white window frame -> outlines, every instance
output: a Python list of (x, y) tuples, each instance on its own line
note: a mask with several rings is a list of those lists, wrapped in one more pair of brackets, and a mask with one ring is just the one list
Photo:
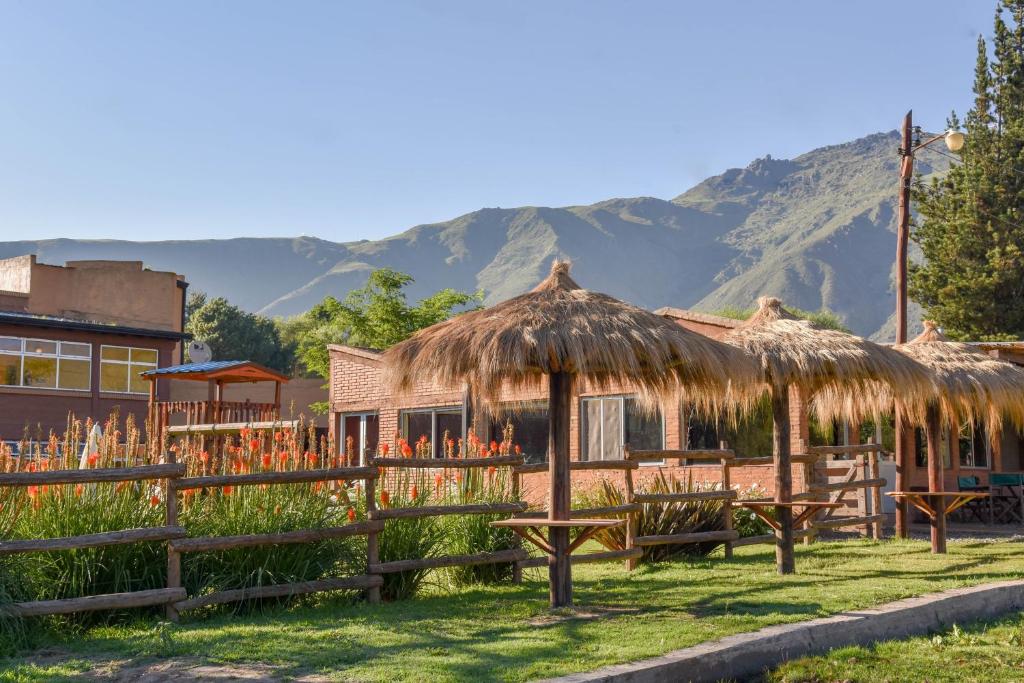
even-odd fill
[[(377, 417), (379, 422), (379, 413), (375, 411), (366, 411), (364, 412), (350, 412), (340, 413), (338, 447), (339, 451), (338, 455), (345, 456), (345, 446), (348, 435), (345, 426), (346, 418), (359, 417), (359, 426), (358, 435), (353, 435), (355, 439), (359, 465), (366, 466), (366, 425), (368, 417)], [(378, 442), (380, 438), (379, 427), (378, 421)]]
[[(399, 427), (405, 439), (409, 440), (410, 436), (408, 430), (406, 416), (412, 414), (431, 414), (431, 436), (430, 441), (433, 449), (438, 443), (437, 424), (437, 413), (454, 414), (458, 413), (461, 417), (463, 432), (455, 438), (465, 438), (466, 418), (465, 405), (456, 405), (402, 409), (399, 413)], [(409, 441), (409, 446), (415, 449), (415, 442)]]
[[(601, 430), (602, 452), (605, 439), (604, 428), (604, 400), (619, 400), (621, 407), (618, 444), (620, 453), (619, 459), (623, 459), (625, 442), (626, 413), (625, 400), (630, 399), (636, 400), (636, 396), (629, 394), (615, 394), (611, 395), (589, 396), (580, 397), (579, 409), (580, 413), (579, 428), (580, 447), (579, 448), (581, 461), (584, 454), (586, 438), (583, 415), (585, 414), (584, 405), (586, 401), (601, 401), (601, 419), (600, 426)], [(666, 423), (664, 412), (659, 409), (658, 413), (660, 417), (662, 450), (665, 448), (666, 438)], [(666, 463), (663, 459), (654, 461), (641, 461), (639, 466), (662, 466)], [(587, 461), (590, 461), (589, 449), (586, 449)]]
[[(136, 347), (120, 345), (109, 345), (105, 344), (100, 346), (100, 352), (99, 359), (101, 376), (99, 390), (105, 393), (127, 394), (139, 396), (140, 395), (145, 395), (149, 392), (137, 392), (131, 391), (131, 376), (132, 366), (141, 367), (140, 372), (152, 369), (157, 369), (159, 366), (159, 349), (148, 347)], [(104, 390), (102, 387), (102, 368), (104, 363), (128, 366), (128, 384), (125, 391), (118, 391)], [(157, 359), (155, 363), (148, 363), (138, 362), (131, 360), (132, 350), (151, 351), (157, 354)], [(123, 349), (128, 350), (129, 360), (127, 361), (104, 359), (103, 354), (104, 349)]]
[[(90, 342), (80, 342), (65, 340), (3, 335), (0, 338), (18, 341), (21, 347), (20, 351), (0, 350), (0, 355), (19, 357), (19, 364), (20, 384), (0, 384), (1, 388), (36, 390), (41, 391), (92, 392), (92, 379), (93, 347)], [(55, 387), (25, 385), (25, 358), (47, 358), (56, 360), (56, 366)], [(65, 388), (60, 386), (60, 371), (62, 358), (78, 361), (84, 361), (89, 364), (89, 383), (87, 388)], [(89, 347), (89, 356), (62, 355), (63, 344), (70, 344), (81, 345)], [(42, 342), (55, 345), (56, 353), (39, 353), (28, 350), (30, 342)]]

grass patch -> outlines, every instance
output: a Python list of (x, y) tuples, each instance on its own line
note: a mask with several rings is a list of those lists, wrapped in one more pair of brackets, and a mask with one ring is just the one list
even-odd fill
[[(523, 584), (474, 587), (449, 593), (440, 583), (417, 599), (376, 605), (325, 598), (318, 604), (241, 617), (222, 616), (170, 626), (151, 621), (94, 628), (72, 638), (51, 637), (47, 652), (61, 651), (67, 660), (142, 660), (146, 658), (201, 658), (206, 663), (233, 664), (259, 663), (275, 667), (276, 675), (286, 678), (311, 673), (333, 680), (386, 681), (530, 680), (653, 656), (708, 640), (775, 624), (799, 621), (940, 590), (1024, 576), (1019, 542), (952, 542), (948, 556), (930, 555), (928, 543), (903, 541), (850, 541), (797, 547), (797, 575), (778, 577), (771, 545), (738, 549), (734, 559), (711, 558), (650, 565), (628, 575), (619, 563), (581, 566), (574, 571), (576, 601), (586, 618), (551, 619), (548, 609), (546, 573), (529, 573)], [(31, 652), (18, 659), (0, 660), (0, 678), (39, 677)]]
[(997, 621), (979, 622), (963, 627), (957, 626), (933, 635), (902, 640), (881, 642), (869, 647), (854, 646), (836, 649), (823, 656), (794, 660), (768, 675), (767, 680), (776, 683), (834, 681), (869, 681), (873, 682), (907, 681), (953, 682), (982, 681), (1024, 681), (1024, 615), (1018, 614)]

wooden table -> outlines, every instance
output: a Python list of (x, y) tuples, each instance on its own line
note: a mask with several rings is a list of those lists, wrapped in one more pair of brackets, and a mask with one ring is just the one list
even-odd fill
[(991, 491), (1006, 489), (1010, 492), (1008, 496), (997, 496), (1001, 500), (1005, 499), (1007, 504), (1000, 514), (1000, 522), (1007, 517), (1012, 517), (1011, 521), (1016, 521), (1024, 524), (1024, 472), (1009, 472), (991, 472), (989, 478)]
[(936, 508), (945, 498), (950, 500), (944, 505), (943, 514), (948, 515), (971, 500), (990, 497), (990, 493), (969, 491), (949, 492), (905, 491), (886, 492), (886, 495), (898, 499), (903, 498), (912, 505), (923, 512), (932, 520), (936, 519)]
[(784, 503), (771, 501), (748, 501), (740, 500), (733, 504), (749, 509), (776, 531), (780, 531), (780, 526), (775, 516), (769, 513), (765, 508), (778, 508), (782, 507), (792, 509), (799, 507), (805, 507), (803, 511), (793, 517), (793, 524), (794, 528), (806, 521), (810, 516), (822, 509), (844, 507), (841, 503), (810, 501), (801, 501)]
[(583, 529), (582, 533), (568, 546), (567, 553), (570, 554), (601, 530), (617, 527), (625, 524), (626, 520), (622, 519), (582, 519), (560, 520), (520, 518), (513, 518), (491, 522), (490, 526), (511, 528), (513, 532), (534, 545), (550, 556), (555, 555), (555, 550), (544, 537), (540, 530), (542, 527), (555, 528), (568, 528), (579, 527)]

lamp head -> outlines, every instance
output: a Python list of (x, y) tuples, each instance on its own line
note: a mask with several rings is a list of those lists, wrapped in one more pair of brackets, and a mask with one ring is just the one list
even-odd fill
[(960, 131), (949, 129), (945, 135), (944, 140), (948, 150), (952, 152), (959, 152), (963, 147), (965, 140), (965, 135)]

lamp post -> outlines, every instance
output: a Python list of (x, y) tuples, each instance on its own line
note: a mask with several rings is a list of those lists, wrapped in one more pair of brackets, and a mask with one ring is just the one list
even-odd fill
[[(901, 344), (907, 342), (907, 273), (911, 187), (913, 175), (914, 156), (917, 151), (942, 139), (950, 152), (957, 152), (962, 149), (965, 139), (964, 133), (952, 129), (923, 141), (919, 139), (920, 129), (912, 125), (912, 110), (907, 112), (903, 121), (901, 146), (898, 151), (901, 157), (898, 208), (896, 271), (897, 300), (896, 305), (896, 343)], [(895, 420), (896, 490), (907, 491), (907, 473), (909, 466), (909, 454), (913, 447), (908, 442), (908, 437), (912, 432), (903, 429), (898, 413)], [(897, 504), (896, 521), (896, 535), (901, 538), (909, 538), (908, 512), (906, 503), (902, 501)]]

